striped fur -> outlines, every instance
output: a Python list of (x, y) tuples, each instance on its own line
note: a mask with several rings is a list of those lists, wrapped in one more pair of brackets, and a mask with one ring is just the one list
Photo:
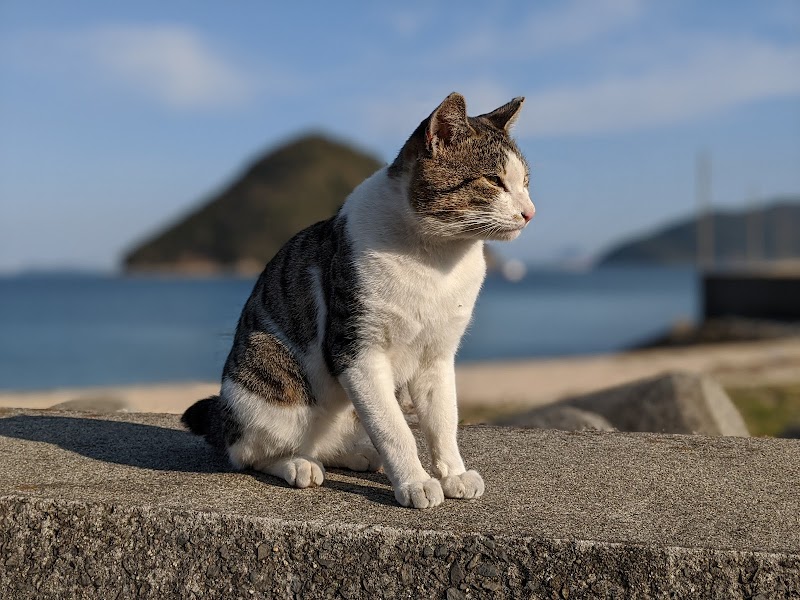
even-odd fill
[[(282, 478), (298, 488), (322, 484), (325, 466), (364, 470), (385, 469), (401, 505), (425, 508), (440, 504), (445, 497), (476, 498), (485, 490), (479, 473), (466, 470), (456, 442), (457, 417), (454, 358), (485, 275), (483, 243), (486, 239), (514, 239), (534, 214), (528, 191), (528, 166), (507, 132), (523, 102), (519, 98), (481, 117), (467, 117), (463, 97), (452, 93), (414, 132), (392, 164), (374, 174), (353, 191), (337, 215), (298, 233), (268, 262), (242, 312), (232, 348), (224, 368), (220, 395), (201, 401), (185, 412), (184, 423), (226, 454), (237, 468), (254, 468)], [(424, 470), (418, 458), (416, 443), (396, 399), (399, 392), (411, 396), (431, 453), (433, 477)]]

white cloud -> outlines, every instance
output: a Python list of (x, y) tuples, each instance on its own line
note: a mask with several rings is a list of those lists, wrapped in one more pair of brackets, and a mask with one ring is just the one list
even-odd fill
[(388, 13), (385, 18), (393, 31), (399, 35), (406, 37), (412, 36), (418, 33), (426, 24), (430, 17), (429, 14), (418, 7), (413, 9), (393, 11)]
[[(176, 25), (106, 25), (79, 31), (35, 31), (22, 33), (0, 40), (0, 62), (12, 68), (46, 75), (52, 81), (77, 89), (85, 88), (96, 92), (100, 88), (122, 89), (171, 109), (207, 109), (242, 105), (251, 100), (257, 93), (256, 76), (222, 55), (201, 33), (189, 27)], [(287, 87), (291, 82), (261, 65), (259, 78)]]
[(536, 12), (522, 20), (518, 26), (500, 30), (485, 26), (457, 43), (444, 54), (446, 58), (472, 59), (495, 55), (499, 52), (507, 59), (524, 59), (545, 54), (552, 51), (588, 43), (634, 23), (642, 12), (642, 0), (573, 0), (558, 5), (556, 9), (542, 13)]
[(638, 0), (575, 0), (563, 5), (559, 11), (531, 18), (523, 32), (525, 39), (519, 42), (527, 45), (534, 52), (582, 44), (601, 37), (633, 23), (641, 13), (642, 3)]
[(200, 33), (183, 26), (109, 26), (89, 31), (73, 40), (86, 55), (86, 59), (99, 69), (106, 78), (173, 108), (205, 108), (236, 105), (249, 101), (254, 89), (244, 72), (218, 54)]
[(664, 125), (692, 119), (761, 99), (800, 94), (800, 46), (780, 47), (748, 41), (718, 41), (698, 49), (687, 62), (650, 71), (635, 77), (616, 77), (581, 85), (562, 87), (529, 94), (525, 105), (526, 119), (521, 119), (517, 134), (523, 136), (576, 134), (630, 130)]
[(707, 40), (687, 43), (677, 57), (650, 57), (645, 65), (637, 65), (637, 75), (599, 77), (592, 81), (528, 91), (484, 79), (464, 80), (447, 88), (437, 81), (422, 98), (416, 92), (421, 84), (397, 86), (390, 98), (373, 99), (361, 110), (367, 128), (373, 135), (397, 137), (408, 133), (454, 88), (467, 98), (469, 113), (473, 115), (488, 111), (518, 95), (526, 95), (526, 102), (515, 132), (518, 137), (577, 135), (613, 133), (659, 127), (700, 118), (760, 100), (800, 95), (800, 46), (781, 46), (749, 40)]

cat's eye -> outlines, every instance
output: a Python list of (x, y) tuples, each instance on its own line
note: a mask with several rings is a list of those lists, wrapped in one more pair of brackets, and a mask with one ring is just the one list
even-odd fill
[(495, 175), (484, 175), (484, 179), (485, 179), (493, 185), (502, 189), (506, 191), (506, 187), (503, 181), (499, 176)]
[(527, 173), (524, 178), (524, 180), (523, 185), (525, 189), (529, 188), (529, 176)]

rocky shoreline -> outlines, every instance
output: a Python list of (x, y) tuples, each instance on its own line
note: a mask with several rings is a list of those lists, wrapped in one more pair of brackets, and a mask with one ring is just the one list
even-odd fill
[(708, 344), (773, 340), (796, 337), (800, 337), (800, 323), (740, 318), (741, 317), (726, 317), (720, 318), (708, 319), (698, 324), (687, 322), (680, 322), (675, 324), (666, 332), (654, 338), (635, 346), (633, 350), (653, 348), (662, 348)]

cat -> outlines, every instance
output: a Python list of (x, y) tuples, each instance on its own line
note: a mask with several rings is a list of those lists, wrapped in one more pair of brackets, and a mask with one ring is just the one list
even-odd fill
[[(327, 467), (366, 471), (384, 469), (400, 505), (423, 509), (439, 505), (446, 498), (479, 498), (485, 491), (480, 473), (466, 469), (457, 444), (457, 412), (454, 361), (459, 342), (470, 320), (485, 274), (484, 241), (516, 239), (536, 212), (529, 195), (529, 167), (509, 133), (523, 103), (521, 97), (479, 117), (467, 117), (465, 98), (453, 92), (415, 129), (393, 162), (364, 181), (350, 194), (337, 214), (298, 233), (267, 263), (241, 313), (230, 353), (224, 366), (220, 394), (197, 402), (181, 418), (188, 428), (225, 453), (235, 468), (250, 468), (276, 476), (299, 488), (322, 485)], [(402, 391), (410, 394), (431, 454), (432, 478), (420, 464), (416, 443), (396, 398)]]

